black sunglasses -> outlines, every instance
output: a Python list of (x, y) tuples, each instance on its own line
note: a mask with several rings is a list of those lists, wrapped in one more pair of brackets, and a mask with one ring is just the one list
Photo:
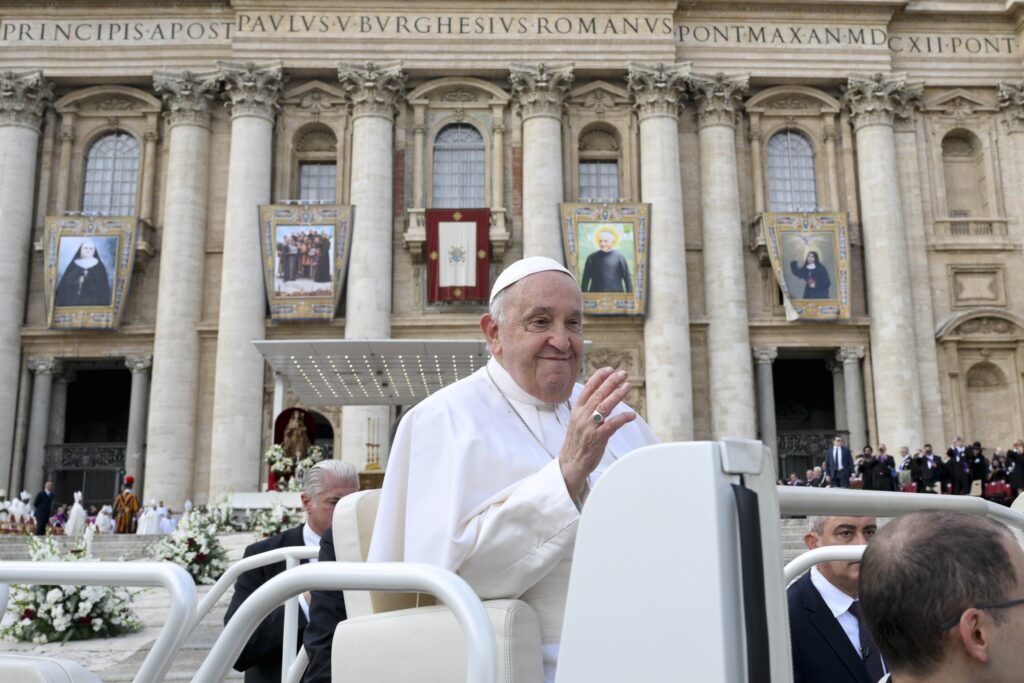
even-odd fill
[[(1024, 604), (1024, 598), (1009, 601), (996, 603), (991, 603), (976, 605), (975, 608), (980, 610), (995, 609), (1004, 609), (1019, 605)], [(947, 631), (958, 623), (963, 613), (962, 611), (960, 614), (941, 623), (939, 627), (941, 631)]]

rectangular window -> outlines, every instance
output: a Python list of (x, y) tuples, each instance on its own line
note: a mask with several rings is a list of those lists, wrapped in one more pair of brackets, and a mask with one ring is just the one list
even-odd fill
[(581, 161), (579, 168), (579, 195), (580, 201), (604, 201), (613, 202), (620, 199), (618, 161)]
[(334, 203), (336, 199), (337, 164), (332, 162), (304, 162), (299, 164), (299, 200), (327, 203)]

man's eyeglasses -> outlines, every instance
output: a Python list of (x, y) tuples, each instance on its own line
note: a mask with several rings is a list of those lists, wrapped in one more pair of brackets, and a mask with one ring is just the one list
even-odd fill
[[(1024, 598), (1004, 602), (981, 604), (974, 606), (978, 610), (996, 609), (1004, 609), (1019, 605), (1024, 604)], [(963, 613), (962, 612), (956, 616), (943, 622), (938, 626), (942, 632), (950, 629), (958, 623)]]

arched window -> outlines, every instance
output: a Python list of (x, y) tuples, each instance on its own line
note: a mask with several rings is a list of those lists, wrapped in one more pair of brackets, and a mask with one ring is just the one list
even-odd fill
[(795, 131), (785, 130), (772, 136), (767, 143), (767, 170), (770, 212), (815, 212), (818, 206), (816, 187), (814, 153), (812, 146), (805, 136)]
[(612, 132), (602, 129), (595, 129), (583, 134), (579, 141), (579, 201), (618, 201), (621, 196), (619, 185), (619, 158), (621, 146), (617, 137)]
[(472, 125), (460, 123), (446, 125), (438, 134), (434, 143), (433, 166), (433, 208), (486, 208), (485, 186), (486, 182), (485, 153), (484, 141), (480, 132)]
[[(945, 191), (948, 216), (955, 218), (987, 216), (992, 215), (989, 205), (984, 158), (980, 143), (970, 131), (960, 129), (950, 132), (942, 140), (942, 155)], [(951, 228), (954, 233), (969, 233), (970, 222), (952, 222)]]
[(138, 177), (140, 162), (139, 144), (135, 138), (127, 133), (118, 132), (106, 135), (96, 141), (89, 150), (86, 163), (82, 208), (83, 212), (110, 216), (135, 215)]
[(298, 164), (297, 193), (300, 200), (321, 203), (334, 203), (337, 198), (337, 141), (333, 131), (324, 126), (309, 129), (297, 139), (294, 148)]

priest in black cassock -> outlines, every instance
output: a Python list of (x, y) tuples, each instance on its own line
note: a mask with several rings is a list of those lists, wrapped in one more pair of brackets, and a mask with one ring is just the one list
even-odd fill
[(610, 229), (603, 229), (598, 232), (598, 242), (599, 250), (589, 255), (586, 260), (582, 277), (580, 283), (582, 291), (588, 293), (598, 293), (602, 292), (619, 293), (623, 292), (627, 293), (632, 292), (631, 277), (628, 265), (624, 256), (612, 248), (616, 240), (616, 236)]

